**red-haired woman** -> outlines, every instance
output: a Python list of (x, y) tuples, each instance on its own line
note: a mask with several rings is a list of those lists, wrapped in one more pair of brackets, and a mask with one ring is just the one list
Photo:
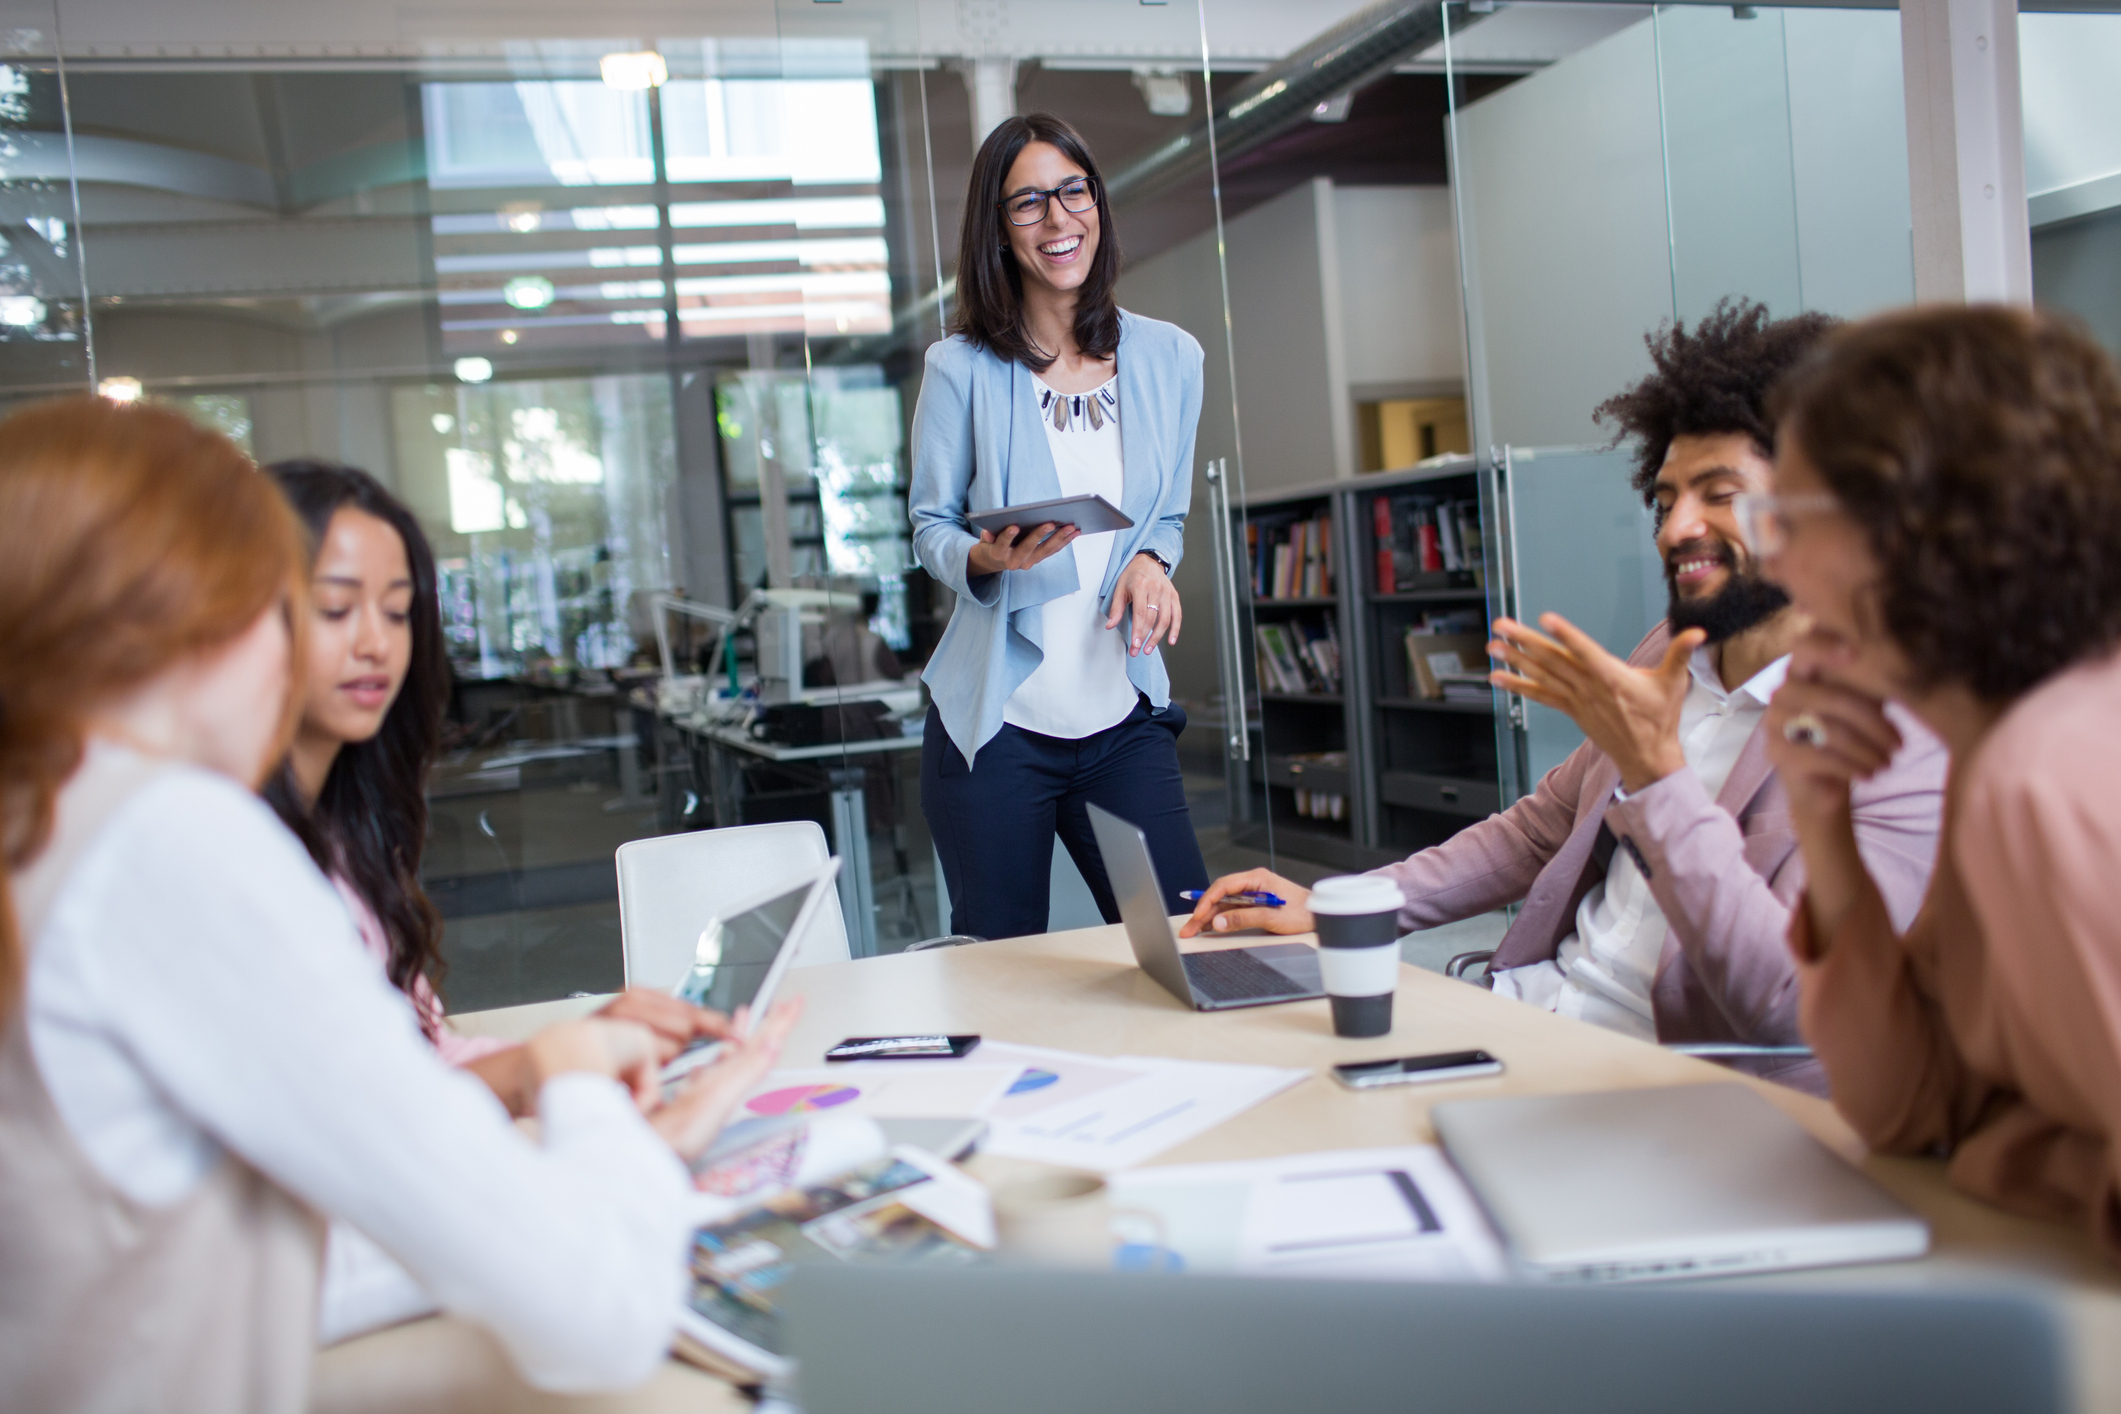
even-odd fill
[(0, 1407), (299, 1410), (307, 1401), (321, 1231), (318, 1214), (345, 1219), (377, 1239), (450, 1309), (494, 1331), (529, 1380), (553, 1388), (617, 1387), (644, 1379), (666, 1350), (687, 1240), (685, 1155), (703, 1148), (740, 1092), (768, 1065), (790, 1017), (769, 1024), (678, 1100), (654, 1109), (654, 1042), (640, 1026), (601, 1019), (552, 1028), (532, 1041), (542, 1135), (529, 1141), (484, 1086), (437, 1059), (406, 1000), (367, 961), (335, 890), (252, 791), (285, 750), (293, 726), (306, 560), (303, 533), (277, 488), (224, 439), (167, 412), (82, 398), (37, 405), (0, 422), (0, 808), (9, 868), (0, 910)]

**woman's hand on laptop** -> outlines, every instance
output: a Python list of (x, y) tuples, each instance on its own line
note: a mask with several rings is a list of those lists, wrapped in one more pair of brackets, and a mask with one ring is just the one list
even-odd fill
[[(748, 1036), (731, 1035), (714, 1062), (692, 1073), (675, 1097), (649, 1113), (649, 1121), (681, 1157), (690, 1162), (710, 1146), (741, 1098), (766, 1075), (778, 1057), (783, 1043), (802, 1011), (800, 998), (776, 1004)], [(741, 1007), (732, 1021), (732, 1032), (742, 1032), (746, 1013)]]
[(698, 1040), (725, 1040), (733, 1034), (730, 1019), (723, 1014), (691, 1004), (660, 990), (631, 986), (599, 1010), (595, 1015), (608, 1020), (631, 1022), (646, 1028), (657, 1040), (659, 1060), (665, 1064)]
[[(1315, 924), (1308, 908), (1309, 890), (1268, 870), (1254, 869), (1216, 879), (1203, 894), (1190, 918), (1178, 930), (1182, 939), (1199, 935), (1204, 929), (1217, 932), (1257, 929), (1276, 934), (1296, 934), (1314, 931)], [(1250, 893), (1273, 894), (1284, 901), (1280, 907), (1230, 906), (1222, 902), (1228, 895)]]

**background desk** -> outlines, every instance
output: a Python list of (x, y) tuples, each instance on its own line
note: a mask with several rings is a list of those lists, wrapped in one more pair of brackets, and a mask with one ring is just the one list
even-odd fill
[[(811, 818), (806, 810), (762, 816), (745, 812), (745, 763), (769, 763), (815, 771), (815, 785), (800, 794), (827, 799), (829, 819), (820, 820), (843, 863), (837, 883), (852, 956), (865, 959), (877, 953), (876, 886), (869, 846), (868, 766), (876, 761), (892, 762), (900, 753), (917, 752), (923, 743), (920, 734), (797, 747), (760, 741), (742, 726), (662, 717), (659, 741), (684, 759), (677, 771), (691, 781), (710, 807), (709, 823), (717, 827), (788, 818)], [(886, 811), (897, 856), (890, 880), (898, 889), (901, 908), (916, 938), (946, 931), (938, 920), (934, 933), (928, 932), (914, 895), (902, 800)], [(684, 827), (672, 792), (665, 791), (662, 824), (666, 832)], [(897, 792), (896, 776), (881, 783)]]
[[(1434, 1141), (1428, 1108), (1442, 1100), (1517, 1093), (1560, 1093), (1730, 1080), (1727, 1070), (1508, 1000), (1428, 972), (1403, 967), (1391, 1035), (1357, 1042), (1333, 1037), (1324, 1001), (1203, 1014), (1184, 1008), (1135, 967), (1121, 928), (1107, 927), (805, 969), (789, 975), (787, 989), (806, 998), (807, 1010), (784, 1052), (784, 1066), (819, 1065), (824, 1049), (848, 1035), (971, 1031), (998, 1039), (1105, 1054), (1142, 1054), (1311, 1068), (1348, 1060), (1484, 1046), (1506, 1062), (1507, 1074), (1493, 1079), (1352, 1093), (1319, 1074), (1160, 1157), (1160, 1164), (1253, 1158), (1324, 1149)], [(1934, 1253), (1924, 1261), (1731, 1279), (1780, 1285), (1943, 1287), (1974, 1281), (2039, 1278), (2061, 1285), (2080, 1409), (2121, 1408), (2121, 1275), (2075, 1230), (2013, 1217), (1952, 1191), (1936, 1161), (1870, 1157), (1829, 1104), (1765, 1082), (1748, 1081), (1828, 1145), (1845, 1155), (1932, 1222)], [(709, 1377), (672, 1368), (648, 1391), (624, 1401), (549, 1401), (490, 1407), (636, 1410), (742, 1407)], [(575, 1001), (456, 1019), (466, 1033), (512, 1035), (595, 1004)], [(320, 1368), (374, 1343), (417, 1341), (444, 1322), (422, 1322), (326, 1352)], [(968, 1166), (991, 1174), (1009, 1162), (978, 1155)]]

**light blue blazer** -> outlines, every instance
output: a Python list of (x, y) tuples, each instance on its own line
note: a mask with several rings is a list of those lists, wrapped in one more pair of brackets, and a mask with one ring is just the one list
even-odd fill
[[(1062, 494), (1027, 369), (955, 336), (928, 347), (925, 376), (913, 420), (913, 466), (909, 504), (914, 551), (922, 566), (959, 596), (946, 629), (922, 676), (946, 731), (969, 764), (1002, 727), (1004, 705), (1042, 660), (1040, 605), (1080, 589), (1074, 555), (1056, 555), (1027, 570), (967, 578), (968, 553), (979, 539), (967, 526), (966, 513), (1058, 498)], [(1180, 559), (1192, 485), (1191, 466), (1203, 389), (1203, 353), (1198, 341), (1177, 326), (1122, 311), (1117, 366), (1124, 485), (1121, 509), (1135, 522), (1118, 536), (1098, 596), (1105, 613), (1120, 573), (1139, 551), (1150, 551), (1175, 568)], [(1168, 677), (1159, 650), (1128, 659), (1128, 677), (1158, 711), (1169, 705)], [(1131, 621), (1116, 630), (1131, 635)]]

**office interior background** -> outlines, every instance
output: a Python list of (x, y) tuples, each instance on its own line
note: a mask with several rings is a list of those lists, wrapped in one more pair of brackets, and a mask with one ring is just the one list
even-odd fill
[[(949, 615), (949, 596), (914, 564), (905, 513), (909, 429), (927, 346), (945, 334), (968, 167), (983, 134), (1008, 113), (1054, 112), (1079, 127), (1102, 164), (1126, 261), (1120, 303), (1191, 331), (1208, 359), (1178, 646), (1167, 649), (1192, 807), (1213, 870), (1266, 862), (1301, 879), (1399, 858), (1524, 794), (1578, 739), (1565, 718), (1490, 690), (1457, 651), (1497, 613), (1561, 608), (1620, 652), (1661, 615), (1665, 592), (1645, 513), (1590, 410), (1648, 368), (1642, 335), (1733, 296), (1852, 317), (1917, 297), (1901, 15), (1893, 8), (1233, 0), (748, 0), (534, 7), (477, 0), (413, 7), (242, 0), (4, 2), (0, 14), (0, 397), (11, 403), (84, 389), (167, 404), (226, 432), (261, 462), (308, 455), (368, 468), (415, 508), (436, 548), (456, 691), (426, 865), (444, 916), (453, 1010), (615, 989), (621, 970), (613, 847), (631, 838), (724, 824), (815, 817), (851, 864), (841, 892), (857, 951), (891, 951), (950, 929), (916, 792), (920, 668)], [(2077, 314), (2121, 350), (2121, 15), (2026, 12), (2017, 31), (2034, 297)], [(819, 691), (825, 639), (858, 627), (890, 648), (906, 680), (869, 691), (866, 740), (764, 743), (715, 694), (765, 677), (768, 700)], [(1097, 922), (1086, 888), (1056, 855), (1053, 926)]]

